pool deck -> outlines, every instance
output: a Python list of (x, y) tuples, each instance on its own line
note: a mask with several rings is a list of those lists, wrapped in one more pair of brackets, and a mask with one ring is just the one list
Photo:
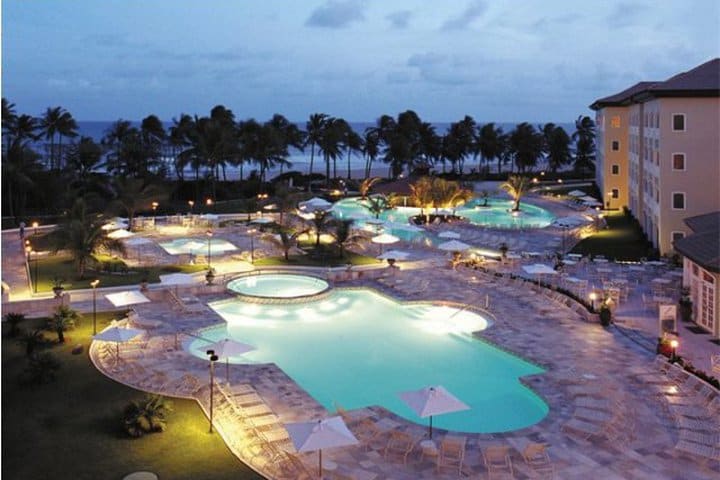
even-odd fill
[[(449, 302), (483, 308), (486, 304), (496, 323), (476, 336), (545, 368), (546, 373), (521, 379), (550, 405), (549, 415), (533, 427), (501, 434), (462, 434), (468, 441), (462, 471), (447, 469), (438, 474), (433, 458), (421, 458), (417, 444), (406, 464), (396, 458), (385, 459), (383, 453), (390, 430), (403, 430), (419, 441), (426, 435), (426, 426), (411, 423), (377, 406), (350, 412), (352, 417), (370, 417), (384, 432), (367, 446), (323, 450), (323, 458), (338, 465), (326, 478), (376, 479), (488, 478), (481, 453), (489, 445), (509, 445), (516, 478), (546, 478), (524, 463), (520, 451), (530, 442), (546, 443), (557, 479), (705, 479), (720, 476), (720, 424), (693, 389), (686, 398), (710, 418), (693, 430), (679, 423), (672, 413), (674, 396), (662, 393), (662, 383), (670, 380), (661, 372), (651, 348), (657, 326), (656, 312), (644, 308), (640, 300), (651, 279), (671, 272), (651, 270), (640, 272), (629, 297), (618, 306), (615, 315), (619, 322), (606, 330), (565, 297), (506, 274), (522, 274), (522, 265), (548, 260), (522, 259), (514, 265), (493, 265), (486, 271), (448, 267), (448, 254), (410, 243), (396, 247), (410, 251), (411, 259), (394, 269), (387, 269), (381, 279), (357, 279), (336, 283), (336, 287), (370, 287), (399, 300)], [(198, 301), (185, 305), (165, 290), (151, 290), (152, 303), (136, 305), (137, 321), (152, 326), (140, 340), (121, 345), (119, 359), (114, 356), (115, 345), (94, 341), (88, 353), (101, 372), (120, 382), (147, 391), (197, 399), (204, 411), (209, 412), (208, 362), (191, 355), (181, 348), (191, 333), (223, 322), (206, 304), (227, 295), (192, 285), (187, 288)], [(215, 387), (214, 424), (234, 454), (269, 478), (297, 478), (297, 473), (288, 473), (277, 449), (288, 445), (281, 424), (312, 420), (330, 414), (274, 364), (229, 366), (230, 386), (248, 385), (258, 393), (265, 405), (277, 416), (271, 445), (257, 443), (258, 419), (273, 419), (269, 416), (245, 416), (225, 387)], [(488, 243), (507, 238), (515, 242), (513, 250), (550, 252), (557, 243), (559, 229), (545, 229), (541, 232), (473, 231), (458, 224), (462, 242), (474, 235)], [(22, 298), (23, 279), (27, 291), (27, 278), (19, 265), (22, 252), (16, 232), (3, 233), (3, 279), (11, 283), (16, 298)], [(709, 354), (720, 353), (720, 347), (681, 326), (681, 353), (708, 372)], [(597, 266), (579, 265), (571, 274), (597, 283)], [(220, 235), (244, 249), (248, 247), (247, 236), (241, 231)], [(688, 436), (697, 441), (698, 434), (709, 448), (688, 453)], [(300, 455), (310, 472), (317, 468), (316, 453)], [(218, 384), (225, 384), (226, 366), (219, 363), (214, 367)], [(590, 435), (570, 428), (588, 422), (599, 429)], [(627, 273), (627, 267), (612, 262), (603, 266), (618, 275)], [(557, 214), (565, 211), (551, 200), (539, 199)], [(72, 305), (81, 310), (92, 309), (86, 299)], [(438, 443), (448, 433), (437, 429), (434, 438)]]

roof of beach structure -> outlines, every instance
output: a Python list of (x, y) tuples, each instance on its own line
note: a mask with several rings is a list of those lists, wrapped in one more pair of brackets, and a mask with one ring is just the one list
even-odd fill
[(720, 273), (720, 211), (710, 213), (688, 218), (683, 221), (695, 232), (685, 237), (677, 240), (673, 243), (675, 250), (709, 271)]

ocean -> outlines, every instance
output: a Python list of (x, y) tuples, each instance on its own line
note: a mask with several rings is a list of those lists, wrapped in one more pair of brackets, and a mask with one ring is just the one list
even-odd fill
[[(99, 143), (115, 121), (77, 121), (80, 136), (87, 136)], [(291, 149), (288, 161), (293, 165), (289, 168), (285, 167), (283, 171), (295, 170), (308, 174), (310, 161), (310, 150), (304, 152), (296, 149)], [(358, 155), (352, 155), (350, 161), (350, 170), (354, 178), (362, 176), (365, 166), (365, 159)], [(376, 126), (375, 122), (348, 122), (356, 133), (362, 134), (366, 128)], [(347, 157), (344, 155), (336, 161), (338, 176), (346, 176), (348, 168)], [(388, 175), (388, 167), (380, 160), (376, 160), (373, 164), (373, 175)], [(316, 173), (324, 173), (325, 167), (322, 157), (316, 151), (313, 170)], [(450, 122), (438, 122), (433, 124), (438, 134), (444, 134), (450, 126)], [(555, 123), (566, 130), (570, 137), (575, 130), (575, 123)], [(512, 131), (517, 124), (504, 122), (494, 122), (506, 132)], [(240, 175), (239, 169), (228, 167), (226, 172), (229, 179), (237, 179)], [(255, 167), (251, 166), (244, 166), (243, 174), (246, 178)], [(466, 162), (465, 172), (469, 172), (471, 168), (476, 167), (475, 163), (471, 161)], [(268, 178), (280, 173), (279, 169), (274, 169), (268, 172)], [(165, 129), (169, 130), (173, 122), (163, 122)], [(305, 128), (305, 122), (297, 122), (296, 125), (301, 129)], [(187, 169), (186, 173), (188, 178), (192, 177), (193, 172)], [(140, 122), (131, 122), (133, 126), (140, 128)], [(167, 158), (168, 163), (172, 162), (172, 158)], [(538, 167), (544, 167), (541, 161)], [(174, 171), (171, 167), (169, 171)]]

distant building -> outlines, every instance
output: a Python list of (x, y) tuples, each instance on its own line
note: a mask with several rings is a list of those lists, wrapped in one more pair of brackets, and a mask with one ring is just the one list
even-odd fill
[(701, 327), (711, 333), (714, 338), (720, 339), (720, 211), (706, 214), (685, 219), (685, 223), (693, 233), (683, 238), (678, 239), (674, 244), (674, 248), (684, 256), (683, 275), (683, 284), (689, 287), (693, 306), (693, 319)]
[(720, 209), (720, 58), (716, 58), (688, 71), (659, 82), (649, 81), (641, 82), (617, 94), (597, 100), (590, 107), (595, 110), (598, 129), (596, 179), (606, 207), (613, 208), (627, 207), (639, 221), (650, 241), (664, 254), (672, 253), (674, 241), (691, 232), (682, 219)]

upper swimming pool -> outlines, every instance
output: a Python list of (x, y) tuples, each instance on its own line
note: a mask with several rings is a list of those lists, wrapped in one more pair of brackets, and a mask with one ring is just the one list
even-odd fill
[[(346, 290), (339, 289), (315, 302), (289, 305), (252, 304), (236, 299), (210, 303), (211, 307), (226, 320), (226, 324), (202, 331), (201, 336), (211, 342), (228, 336), (254, 346), (258, 349), (231, 361), (276, 364), (321, 404), (332, 411), (334, 402), (349, 409), (380, 405), (411, 421), (426, 425), (428, 419), (420, 419), (397, 397), (398, 392), (417, 389), (430, 385), (442, 385), (470, 406), (471, 410), (433, 417), (434, 426), (454, 431), (487, 433), (510, 431), (533, 425), (546, 416), (549, 407), (536, 394), (519, 382), (521, 376), (543, 373), (542, 369), (476, 338), (470, 333), (487, 328), (488, 320), (479, 314), (466, 310), (430, 304), (402, 304), (368, 289)], [(196, 339), (186, 347), (195, 355), (204, 358), (206, 340)]]
[(160, 246), (171, 255), (185, 254), (202, 255), (208, 255), (208, 252), (211, 256), (222, 255), (229, 251), (234, 251), (238, 249), (231, 243), (223, 239), (213, 238), (210, 241), (210, 248), (208, 248), (208, 239), (179, 238), (168, 242), (159, 242)]

